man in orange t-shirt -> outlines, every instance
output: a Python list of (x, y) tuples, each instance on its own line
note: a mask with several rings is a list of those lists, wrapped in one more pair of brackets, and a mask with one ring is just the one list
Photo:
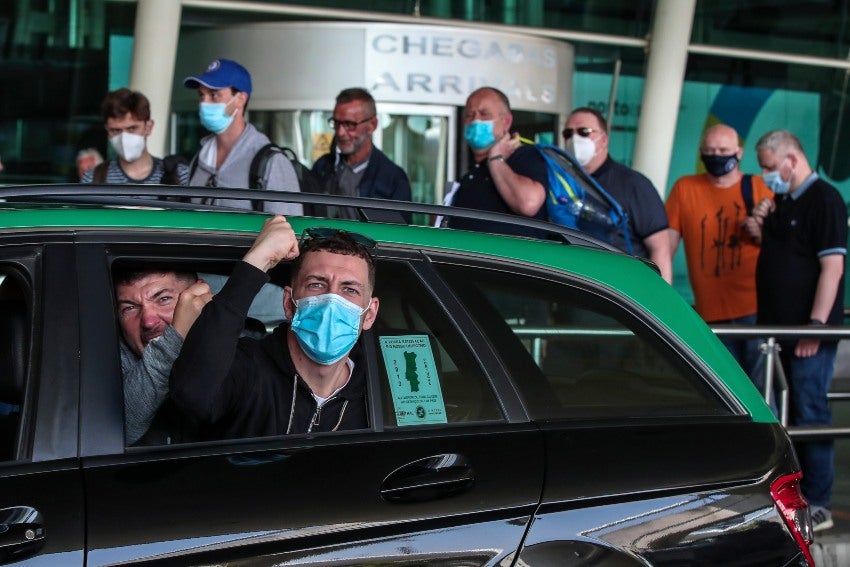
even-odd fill
[[(706, 168), (706, 173), (681, 177), (674, 185), (665, 204), (670, 228), (671, 258), (677, 250), (680, 240), (684, 240), (689, 279), (694, 293), (696, 310), (708, 323), (753, 325), (756, 321), (756, 297), (755, 270), (759, 252), (760, 236), (755, 223), (744, 223), (751, 214), (752, 204), (773, 196), (760, 176), (744, 176), (738, 166), (743, 153), (737, 133), (732, 127), (720, 124), (710, 128), (705, 132), (700, 149), (701, 158)], [(745, 371), (750, 372), (758, 360), (758, 340), (723, 339), (724, 343)], [(747, 183), (745, 177), (749, 178), (750, 191), (741, 188)], [(746, 191), (751, 195), (746, 205), (744, 198)]]

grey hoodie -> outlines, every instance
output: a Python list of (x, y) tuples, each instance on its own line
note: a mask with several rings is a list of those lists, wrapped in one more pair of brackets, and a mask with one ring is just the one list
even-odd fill
[(133, 445), (147, 432), (158, 410), (168, 395), (169, 387), (169, 377), (172, 366), (182, 347), (183, 339), (170, 324), (161, 336), (148, 343), (140, 358), (128, 347), (124, 341), (120, 339), (120, 351), (122, 374), (124, 389), (125, 423), (125, 442), (127, 446)]

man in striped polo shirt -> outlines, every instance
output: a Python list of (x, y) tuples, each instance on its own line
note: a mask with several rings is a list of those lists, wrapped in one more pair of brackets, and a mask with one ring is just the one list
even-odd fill
[(110, 144), (117, 155), (117, 159), (111, 159), (84, 172), (81, 179), (81, 183), (112, 184), (155, 184), (188, 185), (189, 166), (184, 162), (164, 160), (152, 156), (147, 149), (147, 139), (153, 128), (154, 122), (151, 118), (150, 103), (143, 93), (122, 88), (109, 93), (102, 103), (101, 108)]

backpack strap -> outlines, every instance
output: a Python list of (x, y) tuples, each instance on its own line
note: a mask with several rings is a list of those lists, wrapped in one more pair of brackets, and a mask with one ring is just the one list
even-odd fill
[(187, 160), (182, 155), (176, 154), (163, 157), (162, 159), (163, 169), (163, 175), (160, 181), (161, 184), (179, 186), (181, 183), (179, 172), (180, 165), (187, 165)]
[(199, 152), (196, 152), (192, 158), (189, 164), (189, 177), (188, 175), (189, 182), (191, 185), (191, 180), (198, 167)]
[[(248, 189), (266, 189), (265, 184), (265, 178), (270, 160), (275, 153), (284, 153), (275, 143), (268, 143), (259, 149), (254, 156), (250, 165), (249, 170)], [(259, 212), (263, 212), (263, 201), (252, 200), (252, 210)]]
[(742, 196), (748, 216), (752, 215), (754, 205), (753, 198), (752, 175), (746, 174), (742, 176), (741, 185), (741, 192)]
[(106, 182), (109, 164), (109, 160), (106, 160), (94, 167), (92, 181), (92, 183), (97, 184), (103, 184)]

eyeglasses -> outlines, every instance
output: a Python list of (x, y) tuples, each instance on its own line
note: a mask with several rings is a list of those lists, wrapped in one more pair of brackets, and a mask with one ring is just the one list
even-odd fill
[(372, 116), (359, 121), (338, 120), (332, 117), (328, 118), (327, 122), (330, 127), (335, 131), (340, 127), (349, 132), (355, 130), (358, 126), (371, 120), (376, 116)]
[(303, 231), (300, 238), (299, 245), (301, 245), (308, 240), (313, 239), (327, 239), (342, 235), (349, 238), (356, 243), (361, 245), (370, 250), (374, 250), (377, 245), (376, 241), (368, 237), (358, 233), (346, 231), (341, 229), (326, 227), (310, 227)]
[(587, 127), (581, 127), (577, 128), (565, 128), (562, 132), (563, 138), (566, 140), (572, 137), (574, 133), (575, 133), (583, 137), (589, 137), (591, 133), (595, 132), (600, 130)]

